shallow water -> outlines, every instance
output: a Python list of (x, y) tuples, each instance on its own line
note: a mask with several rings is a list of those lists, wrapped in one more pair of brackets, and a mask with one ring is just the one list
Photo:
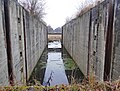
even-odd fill
[(49, 42), (47, 47), (43, 53), (41, 57), (33, 71), (28, 83), (31, 85), (37, 84), (41, 84), (45, 86), (53, 86), (63, 84), (69, 85), (68, 84), (72, 83), (72, 81), (81, 82), (84, 77), (82, 73), (78, 67), (72, 59), (65, 49), (66, 48), (62, 48), (61, 43), (58, 41), (52, 41), (54, 42)]

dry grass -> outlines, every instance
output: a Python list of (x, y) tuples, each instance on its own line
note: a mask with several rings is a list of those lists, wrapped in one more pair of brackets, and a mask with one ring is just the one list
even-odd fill
[(0, 87), (0, 91), (120, 91), (120, 79), (113, 82), (104, 81), (106, 82), (104, 82), (96, 81), (94, 77), (89, 77), (89, 80), (85, 80), (82, 82), (83, 83), (77, 84), (74, 80), (72, 84), (68, 85), (65, 85), (61, 84), (63, 85), (50, 86), (46, 86), (46, 87), (41, 85), (37, 86), (12, 86)]

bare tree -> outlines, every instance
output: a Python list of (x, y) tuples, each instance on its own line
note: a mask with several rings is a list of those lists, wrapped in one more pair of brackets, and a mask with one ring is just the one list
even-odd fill
[(46, 14), (44, 8), (45, 10), (45, 3), (46, 5), (45, 0), (26, 0), (22, 1), (24, 0), (19, 0), (20, 4), (32, 14), (30, 15), (32, 15), (41, 19), (43, 18), (45, 14)]

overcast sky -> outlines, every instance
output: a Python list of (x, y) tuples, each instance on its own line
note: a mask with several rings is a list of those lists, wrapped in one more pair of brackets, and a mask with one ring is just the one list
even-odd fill
[[(50, 26), (54, 29), (58, 27), (60, 27), (65, 24), (65, 21), (67, 17), (74, 17), (77, 11), (77, 9), (80, 5), (82, 3), (86, 1), (94, 1), (92, 0), (44, 0), (46, 1), (45, 12), (47, 13), (45, 17), (44, 16), (44, 20), (47, 24), (48, 25), (52, 25)], [(26, 1), (24, 0), (17, 0), (20, 1)]]
[(74, 16), (80, 3), (86, 0), (46, 0), (46, 11), (47, 15), (45, 16), (44, 20), (47, 24), (52, 26), (54, 29), (58, 27), (62, 27), (60, 26), (64, 25), (66, 18), (67, 17), (69, 17)]

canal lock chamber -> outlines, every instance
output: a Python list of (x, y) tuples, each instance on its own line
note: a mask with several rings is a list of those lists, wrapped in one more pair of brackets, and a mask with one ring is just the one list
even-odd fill
[(53, 42), (48, 42), (48, 47), (47, 45), (43, 53), (34, 69), (29, 79), (28, 84), (29, 85), (37, 85), (52, 86), (64, 84), (67, 85), (75, 82), (77, 83), (81, 83), (84, 78), (84, 76), (75, 62), (71, 57), (63, 46), (62, 46), (60, 41), (51, 41)]

